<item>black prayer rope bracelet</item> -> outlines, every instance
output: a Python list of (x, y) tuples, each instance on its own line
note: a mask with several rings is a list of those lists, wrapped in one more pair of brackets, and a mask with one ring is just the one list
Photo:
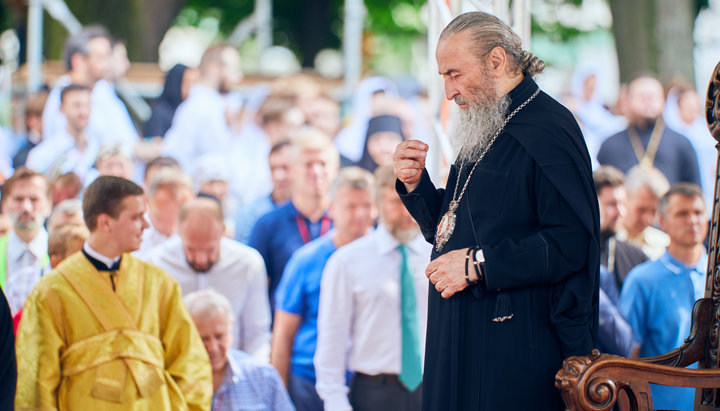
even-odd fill
[(482, 252), (479, 247), (474, 247), (473, 250), (473, 261), (474, 267), (478, 280), (476, 280), (476, 282), (483, 278), (483, 275), (481, 266), (483, 263), (477, 260), (477, 253), (478, 251)]
[[(475, 254), (476, 250), (471, 246), (466, 253), (465, 276), (465, 280), (468, 285), (474, 285), (478, 284), (480, 277), (480, 273), (477, 265), (477, 261), (475, 261)], [(478, 275), (478, 279), (471, 281), (469, 278), (469, 266), (471, 257), (472, 257), (475, 270)]]

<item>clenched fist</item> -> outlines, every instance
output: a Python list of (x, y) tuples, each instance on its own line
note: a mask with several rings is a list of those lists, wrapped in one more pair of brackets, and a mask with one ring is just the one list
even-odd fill
[(393, 157), (394, 167), (394, 171), (397, 178), (404, 183), (407, 191), (409, 192), (415, 189), (419, 183), (425, 164), (428, 149), (428, 145), (416, 140), (407, 140), (397, 146)]

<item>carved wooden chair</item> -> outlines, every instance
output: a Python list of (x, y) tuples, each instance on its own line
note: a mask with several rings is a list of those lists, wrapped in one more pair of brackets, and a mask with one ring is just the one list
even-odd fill
[[(608, 411), (617, 403), (622, 410), (652, 410), (653, 406), (649, 383), (669, 386), (696, 387), (694, 411), (720, 411), (720, 209), (718, 189), (720, 185), (720, 166), (718, 166), (710, 227), (710, 242), (705, 297), (696, 302), (693, 308), (690, 335), (682, 346), (664, 355), (632, 360), (608, 354), (602, 354), (595, 350), (588, 356), (567, 358), (556, 376), (556, 387), (560, 390), (568, 411), (583, 410)], [(705, 112), (711, 135), (719, 143), (715, 146), (719, 151), (718, 158), (720, 162), (720, 63), (717, 64), (709, 84), (706, 101)], [(698, 369), (686, 369), (682, 367), (698, 362)], [(621, 391), (627, 395), (618, 402)]]

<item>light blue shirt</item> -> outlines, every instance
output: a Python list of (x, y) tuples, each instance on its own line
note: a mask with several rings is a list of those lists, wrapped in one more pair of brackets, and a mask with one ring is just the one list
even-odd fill
[(262, 410), (273, 411), (295, 410), (282, 381), (277, 372), (272, 366), (260, 362), (248, 354), (238, 350), (233, 349), (228, 352), (228, 366), (226, 374), (221, 385), (213, 395), (212, 410), (217, 411)]
[(276, 292), (276, 309), (301, 316), (301, 322), (294, 340), (291, 364), (291, 373), (315, 384), (315, 372), (313, 363), (317, 342), (317, 321), (321, 279), (324, 268), (329, 258), (337, 250), (332, 240), (333, 231), (323, 236), (303, 246), (293, 254), (285, 268), (284, 273)]
[(239, 207), (235, 217), (235, 240), (244, 244), (248, 243), (251, 231), (258, 219), (268, 212), (276, 208), (277, 206), (273, 201), (271, 195), (269, 195), (259, 198), (252, 202)]
[[(641, 345), (639, 357), (649, 357), (664, 354), (680, 346), (689, 335), (692, 309), (696, 300), (704, 296), (707, 256), (704, 252), (696, 265), (690, 267), (675, 259), (667, 252), (657, 260), (643, 263), (632, 270), (624, 283), (620, 298), (620, 310), (632, 327), (634, 335)], [(693, 410), (694, 389), (651, 385), (654, 408), (661, 409)], [(695, 364), (689, 367), (695, 368)]]

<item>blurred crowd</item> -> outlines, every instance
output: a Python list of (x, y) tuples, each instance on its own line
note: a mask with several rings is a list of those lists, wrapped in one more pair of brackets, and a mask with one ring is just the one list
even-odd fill
[[(265, 409), (347, 409), (363, 399), (347, 397), (351, 384), (372, 383), (397, 386), (413, 394), (420, 382), (400, 368), (405, 349), (406, 300), (412, 295), (416, 337), (414, 351), (419, 361), (424, 352), (427, 287), (424, 271), (431, 250), (395, 193), (391, 162), (396, 145), (408, 138), (430, 143), (432, 123), (422, 89), (373, 76), (360, 82), (349, 104), (342, 107), (333, 88), (309, 73), (275, 80), (270, 84), (241, 87), (241, 61), (235, 48), (219, 44), (206, 50), (197, 68), (178, 64), (167, 72), (162, 93), (153, 102), (152, 116), (139, 128), (113, 87), (128, 67), (124, 46), (101, 27), (89, 27), (67, 39), (64, 51), (65, 74), (47, 91), (29, 95), (19, 102), (12, 128), (1, 131), (0, 172), (3, 176), (0, 251), (0, 281), (16, 323), (21, 321), (24, 302), (46, 273), (83, 247), (88, 234), (83, 213), (83, 191), (100, 176), (115, 176), (134, 181), (144, 189), (147, 225), (135, 256), (161, 267), (179, 283), (187, 307), (204, 342), (213, 372), (213, 409), (248, 409), (262, 403)], [(600, 350), (624, 356), (656, 356), (680, 345), (689, 332), (692, 304), (704, 293), (707, 223), (714, 192), (717, 151), (706, 127), (700, 98), (692, 86), (679, 83), (665, 86), (651, 76), (641, 76), (624, 85), (614, 107), (604, 105), (597, 74), (587, 70), (576, 73), (571, 92), (559, 97), (578, 119), (596, 169), (594, 176), (601, 212), (602, 240)], [(693, 397), (670, 392), (668, 402)]]

